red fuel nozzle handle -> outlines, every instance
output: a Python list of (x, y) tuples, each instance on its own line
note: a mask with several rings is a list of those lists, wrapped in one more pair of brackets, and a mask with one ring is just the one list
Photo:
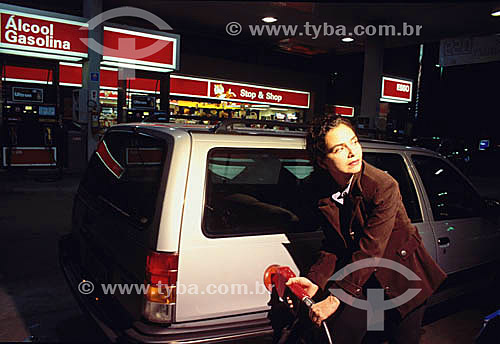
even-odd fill
[(298, 285), (294, 284), (291, 285), (287, 287), (309, 308), (314, 304), (314, 301), (310, 298), (302, 287)]
[(273, 265), (266, 270), (264, 278), (266, 286), (270, 291), (271, 284), (275, 286), (279, 296), (283, 297), (285, 289), (288, 287), (297, 297), (307, 305), (307, 307), (311, 307), (314, 303), (309, 297), (303, 288), (297, 284), (293, 284), (289, 286), (286, 286), (286, 282), (287, 282), (289, 278), (296, 277), (295, 273), (287, 266), (283, 266)]
[[(264, 274), (264, 283), (267, 289), (271, 292), (273, 284), (280, 298), (284, 297), (284, 292), (287, 287), (309, 308), (314, 304), (314, 301), (308, 296), (303, 288), (299, 285), (293, 284), (291, 286), (286, 286), (286, 282), (287, 282), (289, 278), (296, 277), (295, 273), (287, 266), (271, 265), (266, 270)], [(328, 339), (328, 343), (332, 344), (332, 340), (327, 324), (323, 320), (322, 325), (325, 330), (326, 335)]]

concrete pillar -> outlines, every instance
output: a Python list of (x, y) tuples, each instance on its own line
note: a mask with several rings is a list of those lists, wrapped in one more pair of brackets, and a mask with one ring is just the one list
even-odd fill
[(167, 115), (167, 117), (170, 113), (169, 98), (170, 100), (170, 73), (163, 73), (160, 78), (160, 110), (165, 111)]
[[(81, 100), (79, 105), (81, 114), (81, 121), (87, 124), (81, 128), (86, 132), (82, 133), (83, 137), (87, 139), (87, 159), (89, 159), (97, 146), (98, 138), (95, 132), (92, 128), (92, 123), (94, 119), (94, 128), (96, 123), (96, 117), (100, 112), (100, 102), (99, 98), (100, 82), (100, 64), (102, 57), (102, 51), (97, 51), (88, 48), (88, 59), (83, 61), (82, 76), (82, 88), (83, 96), (80, 97)], [(102, 12), (102, 0), (83, 0), (83, 17), (90, 19)], [(89, 39), (93, 39), (102, 45), (103, 39), (103, 26), (102, 24), (89, 31)], [(98, 76), (97, 80), (90, 78), (93, 76)], [(94, 95), (94, 99), (90, 98)]]
[(377, 123), (380, 131), (382, 124), (382, 119), (379, 119), (379, 108), (381, 93), (381, 79), (383, 71), (384, 39), (384, 37), (372, 36), (374, 37), (367, 37), (365, 44), (364, 66), (363, 77), (362, 94), (360, 116), (369, 118), (369, 129), (377, 129)]
[(123, 123), (127, 122), (127, 104), (126, 100), (127, 86), (127, 79), (118, 77), (117, 83), (118, 87), (117, 90), (118, 94), (117, 101), (117, 123)]

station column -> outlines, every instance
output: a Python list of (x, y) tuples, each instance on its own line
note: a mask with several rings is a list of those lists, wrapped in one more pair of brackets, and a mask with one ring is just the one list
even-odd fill
[(385, 123), (382, 123), (382, 118), (379, 118), (379, 113), (381, 90), (381, 80), (383, 69), (384, 43), (384, 36), (373, 36), (367, 38), (365, 45), (364, 66), (363, 77), (362, 94), (360, 115), (365, 118), (369, 118), (369, 128), (378, 132), (385, 129)]
[[(88, 59), (83, 61), (82, 76), (82, 89), (83, 95), (80, 96), (80, 109), (82, 116), (82, 122), (86, 123), (83, 129), (83, 137), (87, 139), (87, 159), (89, 159), (97, 146), (98, 141), (97, 132), (92, 128), (97, 126), (98, 117), (100, 110), (100, 102), (99, 98), (100, 84), (100, 64), (102, 57), (102, 51), (97, 51), (88, 47)], [(102, 0), (83, 0), (83, 16), (90, 19), (102, 13)], [(103, 41), (103, 25), (101, 24), (89, 31), (88, 35), (89, 39), (93, 39), (101, 45)]]

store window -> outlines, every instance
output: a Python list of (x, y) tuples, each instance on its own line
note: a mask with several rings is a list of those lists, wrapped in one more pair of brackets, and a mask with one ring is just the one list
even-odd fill
[(175, 98), (170, 100), (170, 122), (181, 123), (210, 124), (216, 121), (227, 119), (243, 119), (260, 120), (281, 121), (297, 123), (303, 122), (304, 114), (303, 110), (282, 107), (278, 107), (262, 104), (251, 104), (229, 101), (223, 101), (211, 100), (201, 101), (190, 99), (185, 99)]

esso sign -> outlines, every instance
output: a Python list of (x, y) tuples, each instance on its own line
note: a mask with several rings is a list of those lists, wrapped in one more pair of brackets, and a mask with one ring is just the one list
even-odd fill
[(398, 90), (396, 91), (409, 92), (410, 90), (410, 86), (406, 84), (407, 85), (403, 84), (399, 84), (398, 82), (396, 89)]
[(381, 101), (388, 102), (410, 102), (412, 98), (412, 88), (413, 82), (410, 80), (403, 79), (384, 76), (382, 78)]

